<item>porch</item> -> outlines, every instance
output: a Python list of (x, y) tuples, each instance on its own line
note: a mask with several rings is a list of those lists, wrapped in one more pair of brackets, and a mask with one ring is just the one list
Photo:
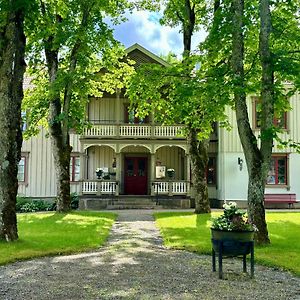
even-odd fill
[[(98, 195), (96, 196), (107, 195), (116, 196), (120, 195), (119, 184), (118, 180), (83, 180), (81, 184), (81, 195)], [(150, 183), (151, 196), (164, 195), (172, 196), (175, 195), (181, 195), (188, 196), (190, 189), (190, 182), (183, 180), (175, 180), (177, 181), (169, 180), (165, 181), (161, 180), (157, 180)]]

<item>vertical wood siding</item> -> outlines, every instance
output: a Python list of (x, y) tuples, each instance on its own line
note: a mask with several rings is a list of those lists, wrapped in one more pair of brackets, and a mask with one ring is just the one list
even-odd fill
[[(220, 144), (219, 149), (220, 152), (242, 152), (242, 149), (237, 129), (235, 111), (230, 107), (226, 107), (226, 113), (230, 122), (233, 128), (229, 131), (223, 128), (219, 128), (219, 140)], [(284, 130), (283, 133), (279, 134), (280, 138), (285, 141), (290, 140), (297, 142), (300, 142), (299, 118), (296, 117), (300, 115), (300, 97), (299, 93), (296, 94), (289, 99), (292, 110), (287, 112), (287, 130)], [(249, 120), (252, 127), (254, 123), (254, 106), (252, 102), (253, 101), (251, 97), (247, 97), (248, 105)], [(296, 152), (294, 148), (288, 147), (284, 148), (278, 147), (278, 143), (274, 141), (274, 147), (273, 152), (277, 153), (292, 152)], [(260, 133), (259, 130), (254, 130), (255, 135), (258, 137)]]
[(97, 178), (96, 173), (95, 174), (97, 168), (111, 168), (112, 166), (113, 159), (115, 156), (114, 150), (111, 148), (107, 146), (103, 146), (99, 147), (98, 146), (95, 146), (88, 148), (88, 179), (95, 179)]
[[(26, 164), (28, 181), (26, 185), (21, 183), (18, 190), (19, 195), (27, 197), (56, 197), (56, 179), (50, 138), (46, 137), (46, 130), (42, 129), (38, 135), (29, 139), (23, 141), (22, 152), (28, 152), (28, 158)], [(70, 142), (73, 148), (73, 152), (80, 152), (80, 147), (78, 135), (71, 134), (70, 138)], [(71, 185), (71, 191), (77, 191), (79, 184), (73, 183)]]
[(166, 169), (171, 168), (175, 169), (175, 180), (184, 180), (185, 178), (186, 171), (185, 162), (185, 155), (184, 150), (178, 147), (174, 147), (164, 146), (166, 147), (159, 148), (156, 153), (156, 161), (160, 161), (162, 166), (166, 166)]
[(88, 114), (89, 120), (93, 121), (94, 120), (100, 120), (104, 123), (108, 123), (116, 120), (116, 103), (115, 99), (111, 98), (92, 98), (90, 101), (89, 106), (89, 110)]

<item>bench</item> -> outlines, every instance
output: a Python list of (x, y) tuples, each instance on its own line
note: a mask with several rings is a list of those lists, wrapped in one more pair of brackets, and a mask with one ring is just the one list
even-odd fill
[(264, 197), (265, 203), (287, 203), (289, 208), (294, 207), (294, 203), (296, 203), (296, 194), (265, 194)]

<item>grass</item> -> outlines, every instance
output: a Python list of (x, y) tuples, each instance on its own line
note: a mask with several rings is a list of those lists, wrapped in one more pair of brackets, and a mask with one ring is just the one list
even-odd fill
[[(271, 244), (267, 246), (255, 246), (255, 259), (258, 263), (291, 271), (298, 276), (300, 276), (300, 241), (299, 237), (300, 229), (300, 213), (296, 212), (267, 212), (266, 216)], [(173, 213), (163, 212), (155, 214), (156, 221), (159, 227), (164, 240), (165, 245), (171, 248), (180, 249), (184, 249), (203, 254), (211, 254), (210, 218), (211, 214), (197, 215), (190, 213)], [(211, 216), (216, 217), (219, 213), (214, 211)]]
[(0, 265), (20, 260), (43, 256), (80, 252), (99, 247), (104, 243), (109, 233), (111, 227), (115, 219), (116, 215), (112, 213), (86, 212), (73, 212), (65, 214), (59, 214), (52, 212), (47, 213), (34, 213), (18, 214), (18, 226), (19, 240), (12, 243), (0, 242)]

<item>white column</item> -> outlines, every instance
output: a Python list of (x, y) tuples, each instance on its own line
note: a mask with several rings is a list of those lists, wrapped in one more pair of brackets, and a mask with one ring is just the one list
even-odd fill
[[(186, 176), (187, 184), (190, 185), (191, 179), (191, 174), (190, 169), (191, 171), (190, 165), (191, 163), (189, 154), (186, 153)], [(189, 187), (187, 195), (190, 196), (191, 192), (191, 190)]]
[(153, 181), (154, 183), (155, 177), (155, 173), (156, 161), (156, 157), (155, 153), (151, 153), (150, 160), (150, 181), (151, 187), (150, 185), (151, 190), (151, 194), (153, 197), (154, 193), (154, 189), (152, 185)]

